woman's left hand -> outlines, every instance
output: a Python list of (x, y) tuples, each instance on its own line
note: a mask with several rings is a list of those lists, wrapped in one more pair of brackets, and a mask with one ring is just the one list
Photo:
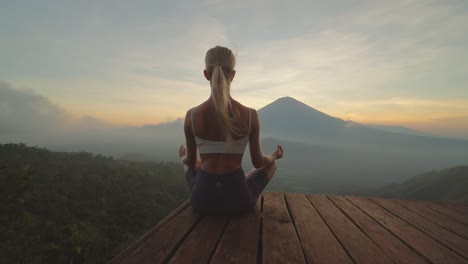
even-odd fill
[(283, 157), (283, 152), (284, 154), (282, 146), (278, 144), (277, 147), (277, 148), (273, 153), (272, 155), (274, 159), (279, 159)]

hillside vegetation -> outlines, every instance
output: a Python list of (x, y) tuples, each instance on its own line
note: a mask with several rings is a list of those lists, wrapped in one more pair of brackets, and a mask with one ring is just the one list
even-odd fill
[(437, 171), (432, 171), (421, 174), (401, 183), (395, 183), (379, 189), (372, 195), (386, 198), (399, 198), (425, 200), (451, 201), (454, 202), (468, 202), (468, 166), (459, 166)]
[(134, 240), (158, 222), (187, 198), (188, 193), (181, 165), (174, 163), (134, 162), (116, 160), (112, 158), (83, 152), (77, 153), (53, 152), (44, 149), (17, 144), (0, 144), (0, 238), (0, 263), (105, 263)]

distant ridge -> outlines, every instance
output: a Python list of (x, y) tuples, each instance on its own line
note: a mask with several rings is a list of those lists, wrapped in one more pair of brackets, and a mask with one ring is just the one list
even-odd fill
[(435, 136), (428, 133), (426, 133), (416, 130), (402, 126), (394, 125), (381, 125), (369, 124), (365, 124), (365, 126), (371, 127), (376, 129), (388, 132), (404, 134), (418, 135), (421, 136)]
[(421, 174), (411, 178), (401, 183), (396, 183), (380, 188), (374, 195), (385, 198), (399, 198), (425, 200), (433, 200), (459, 202), (468, 202), (468, 166), (457, 166), (438, 171), (432, 171)]

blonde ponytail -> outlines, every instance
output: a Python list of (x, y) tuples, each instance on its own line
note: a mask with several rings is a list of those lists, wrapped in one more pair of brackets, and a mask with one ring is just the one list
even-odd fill
[(230, 99), (230, 84), (229, 75), (235, 66), (235, 59), (233, 53), (228, 48), (217, 46), (209, 50), (206, 55), (205, 60), (206, 68), (211, 76), (210, 84), (211, 84), (212, 95), (214, 102), (215, 110), (218, 121), (223, 130), (226, 141), (233, 141), (233, 134), (239, 135), (238, 129), (233, 125), (233, 121), (239, 117), (239, 111), (233, 111)]

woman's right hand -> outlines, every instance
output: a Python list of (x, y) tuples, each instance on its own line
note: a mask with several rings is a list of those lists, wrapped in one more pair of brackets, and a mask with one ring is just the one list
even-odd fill
[(186, 149), (182, 144), (179, 149), (179, 158), (184, 159), (186, 157), (187, 153), (187, 150)]
[(277, 149), (272, 153), (272, 157), (276, 160), (277, 159), (279, 159), (283, 157), (283, 149), (281, 145), (277, 145)]

